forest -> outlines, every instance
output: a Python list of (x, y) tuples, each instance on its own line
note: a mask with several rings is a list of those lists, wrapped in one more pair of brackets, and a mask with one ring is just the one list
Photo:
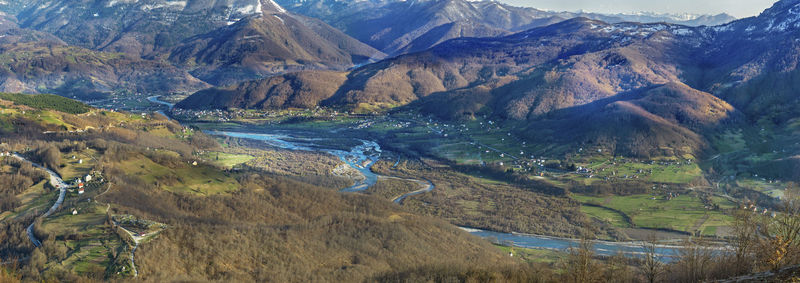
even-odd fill
[(12, 93), (0, 93), (0, 99), (14, 102), (14, 103), (38, 109), (56, 110), (57, 111), (73, 114), (82, 114), (87, 112), (91, 109), (89, 106), (81, 102), (55, 95), (47, 94), (32, 95)]

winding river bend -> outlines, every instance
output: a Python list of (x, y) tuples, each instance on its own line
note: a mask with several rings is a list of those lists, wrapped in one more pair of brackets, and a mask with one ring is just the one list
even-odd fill
[(262, 141), (272, 146), (279, 148), (288, 150), (319, 151), (328, 153), (336, 156), (349, 167), (356, 170), (364, 176), (364, 180), (357, 180), (353, 186), (340, 190), (343, 192), (356, 192), (363, 191), (376, 184), (379, 176), (371, 171), (371, 167), (378, 161), (381, 155), (382, 151), (379, 145), (373, 141), (358, 140), (355, 145), (348, 150), (332, 148), (328, 146), (323, 145), (324, 138), (307, 138), (283, 134), (250, 133), (246, 132), (220, 131), (207, 131), (209, 134)]

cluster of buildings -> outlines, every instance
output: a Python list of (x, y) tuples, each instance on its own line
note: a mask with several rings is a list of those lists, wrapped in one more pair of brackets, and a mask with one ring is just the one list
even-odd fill
[(101, 181), (102, 183), (102, 179), (98, 180), (97, 179), (99, 173), (95, 172), (91, 173), (86, 175), (87, 176), (76, 178), (76, 179), (72, 181), (72, 187), (77, 189), (75, 191), (80, 195), (81, 195), (85, 193), (86, 185), (90, 182), (95, 181), (93, 180)]
[(752, 204), (746, 204), (748, 205), (743, 205), (742, 208), (744, 210), (751, 211), (754, 213), (756, 213), (764, 215), (768, 215), (773, 218), (777, 217), (777, 215), (774, 211), (770, 213), (768, 209), (766, 208), (760, 208), (756, 205)]

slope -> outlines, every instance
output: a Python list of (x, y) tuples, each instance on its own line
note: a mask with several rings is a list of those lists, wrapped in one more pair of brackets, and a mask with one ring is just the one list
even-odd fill
[(238, 81), (257, 78), (293, 70), (312, 69), (345, 69), (355, 64), (362, 63), (374, 58), (379, 59), (383, 57), (382, 53), (369, 47), (316, 20), (288, 14), (273, 14), (268, 16), (254, 16), (243, 19), (236, 23), (211, 32), (190, 38), (179, 45), (171, 52), (169, 60), (181, 66), (198, 66), (191, 72), (204, 80), (216, 85), (225, 85)]

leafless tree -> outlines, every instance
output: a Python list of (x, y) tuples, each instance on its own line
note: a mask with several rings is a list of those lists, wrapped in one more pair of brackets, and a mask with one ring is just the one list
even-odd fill
[(652, 283), (656, 282), (656, 281), (663, 271), (663, 266), (662, 259), (658, 252), (658, 247), (657, 240), (655, 235), (651, 235), (647, 241), (643, 242), (642, 247), (644, 253), (642, 261), (640, 268), (645, 277), (648, 282)]

